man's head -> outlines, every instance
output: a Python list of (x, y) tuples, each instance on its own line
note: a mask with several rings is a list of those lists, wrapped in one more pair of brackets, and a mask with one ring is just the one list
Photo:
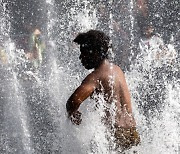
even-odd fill
[(147, 37), (151, 37), (153, 34), (154, 30), (153, 26), (149, 25), (145, 27), (144, 26), (143, 32), (144, 30), (144, 35)]
[(33, 32), (33, 34), (37, 36), (41, 34), (41, 31), (37, 28), (35, 28)]
[(108, 54), (109, 42), (110, 41), (109, 37), (102, 32), (97, 30), (91, 30), (85, 33), (80, 33), (74, 40), (74, 42), (78, 43), (80, 45), (80, 49), (81, 53), (80, 58), (83, 65), (86, 69), (90, 69), (98, 67), (101, 62), (105, 59), (108, 58)]
[(143, 25), (142, 28), (143, 35), (148, 38), (152, 37), (154, 34), (154, 28), (153, 23), (149, 20), (145, 20)]

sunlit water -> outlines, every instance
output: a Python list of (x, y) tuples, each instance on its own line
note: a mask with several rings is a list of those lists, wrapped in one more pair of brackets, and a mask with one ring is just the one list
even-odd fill
[[(98, 18), (96, 6), (87, 1), (77, 1), (68, 6), (67, 10), (62, 9), (63, 13), (59, 13), (59, 6), (52, 0), (46, 0), (42, 5), (47, 7), (45, 12), (46, 20), (44, 31), (47, 41), (46, 57), (42, 66), (36, 73), (30, 71), (25, 67), (28, 62), (24, 59), (23, 50), (15, 48), (16, 46), (10, 38), (10, 32), (9, 27), (11, 22), (8, 16), (4, 5), (0, 6), (3, 8), (1, 19), (2, 23), (8, 22), (1, 27), (1, 38), (5, 39), (4, 44), (8, 57), (8, 65), (1, 64), (0, 100), (1, 104), (0, 115), (0, 137), (0, 147), (1, 153), (24, 154), (41, 154), (49, 153), (66, 154), (108, 154), (117, 152), (109, 150), (113, 143), (113, 139), (101, 121), (101, 117), (104, 115), (103, 111), (104, 101), (101, 96), (97, 96), (99, 104), (98, 108), (96, 102), (90, 99), (86, 100), (80, 108), (83, 120), (81, 125), (76, 126), (71, 123), (67, 117), (65, 106), (67, 100), (77, 86), (79, 86), (82, 80), (90, 71), (86, 71), (80, 64), (78, 57), (79, 53), (78, 47), (72, 41), (78, 32), (83, 32), (91, 29), (95, 29), (101, 21)], [(177, 154), (180, 146), (179, 118), (180, 112), (179, 98), (180, 94), (180, 85), (178, 77), (179, 66), (177, 58), (172, 64), (167, 63), (166, 59), (159, 61), (154, 61), (148, 58), (148, 52), (142, 50), (137, 56), (130, 66), (130, 70), (125, 72), (126, 77), (132, 97), (132, 102), (134, 114), (141, 137), (141, 144), (126, 152), (131, 153), (135, 151), (140, 154)], [(134, 33), (134, 18), (132, 13), (133, 7), (133, 1), (129, 1), (130, 15), (129, 29), (131, 37), (130, 42), (133, 44), (135, 38)], [(113, 38), (113, 14), (110, 10), (109, 13), (108, 29), (103, 29)], [(130, 47), (132, 55), (134, 49)], [(108, 2), (111, 6), (112, 1)], [(115, 56), (119, 56), (116, 52)]]

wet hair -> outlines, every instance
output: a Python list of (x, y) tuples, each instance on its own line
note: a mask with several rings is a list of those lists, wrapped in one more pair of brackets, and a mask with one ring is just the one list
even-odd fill
[(108, 52), (110, 39), (109, 38), (104, 32), (97, 30), (89, 30), (88, 32), (84, 33), (80, 33), (74, 40), (74, 42), (78, 43), (81, 47), (86, 47), (87, 50), (93, 53), (95, 53), (96, 52), (102, 59), (107, 58), (108, 58)]

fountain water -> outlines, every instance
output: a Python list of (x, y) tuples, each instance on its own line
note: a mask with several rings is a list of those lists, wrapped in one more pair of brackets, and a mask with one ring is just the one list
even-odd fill
[[(66, 1), (66, 3), (54, 0), (41, 1), (42, 8), (38, 8), (43, 12), (42, 20), (44, 20), (43, 31), (45, 35), (47, 43), (44, 62), (41, 69), (36, 73), (32, 73), (33, 76), (27, 79), (23, 75), (27, 73), (25, 67), (20, 67), (26, 65), (26, 60), (22, 61), (19, 60), (22, 55), (22, 51), (14, 47), (12, 41), (10, 41), (13, 48), (5, 46), (10, 61), (7, 66), (1, 66), (1, 70), (0, 95), (1, 104), (0, 117), (1, 137), (0, 148), (3, 153), (28, 153), (49, 153), (74, 154), (97, 153), (103, 154), (114, 153), (109, 149), (109, 145), (113, 146), (107, 139), (112, 140), (109, 133), (101, 122), (103, 104), (104, 99), (98, 96), (100, 106), (97, 109), (95, 101), (87, 99), (80, 109), (83, 114), (83, 120), (81, 126), (75, 126), (67, 119), (65, 107), (66, 101), (73, 91), (80, 83), (87, 73), (81, 65), (78, 59), (79, 49), (72, 42), (77, 33), (86, 31), (90, 29), (102, 28), (105, 31), (112, 37), (117, 33), (114, 29), (114, 20), (116, 14), (112, 9), (114, 2), (108, 1), (107, 7), (104, 2), (85, 1)], [(173, 65), (167, 65), (166, 60), (162, 65), (149, 61), (145, 53), (141, 52), (131, 64), (129, 71), (126, 71), (126, 76), (131, 92), (135, 118), (137, 119), (137, 125), (141, 135), (142, 143), (138, 147), (134, 147), (126, 153), (133, 153), (134, 150), (140, 153), (153, 153), (157, 154), (164, 153), (173, 154), (177, 153), (180, 133), (178, 119), (180, 112), (179, 100), (180, 93), (178, 77), (179, 62), (178, 57)], [(130, 38), (125, 41), (131, 43), (129, 48), (132, 56), (136, 38), (134, 34), (135, 29), (133, 11), (134, 1), (130, 0), (129, 3), (125, 9), (130, 8), (129, 17), (121, 22), (129, 25), (129, 32)], [(9, 26), (1, 26), (0, 36), (3, 40), (5, 37), (10, 39), (10, 22), (4, 1), (1, 1), (1, 6), (4, 11), (0, 19), (4, 23)], [(104, 24), (106, 19), (109, 19), (108, 25)], [(123, 14), (121, 20), (126, 15)], [(118, 51), (115, 55), (118, 56)], [(131, 61), (134, 59), (130, 57)]]
[(11, 39), (9, 35), (10, 25), (9, 19), (8, 12), (6, 9), (6, 3), (1, 2), (2, 11), (1, 14), (2, 15), (1, 20), (1, 31), (0, 38), (1, 38), (0, 42), (2, 46), (2, 48), (1, 48), (4, 52), (4, 56), (6, 57), (5, 61), (1, 64), (1, 92), (0, 90), (1, 96), (1, 114), (0, 112), (1, 118), (1, 148), (0, 148), (2, 153), (32, 153), (30, 137), (30, 135), (27, 127), (28, 123), (26, 112), (26, 106), (24, 103), (23, 93), (21, 94), (22, 87), (21, 86), (17, 78), (17, 74), (14, 70), (14, 65), (16, 62), (15, 50), (15, 46)]
[(142, 52), (138, 56), (136, 61), (132, 67), (132, 70), (126, 74), (128, 79), (128, 82), (131, 88), (132, 97), (134, 102), (136, 102), (135, 109), (134, 111), (140, 113), (136, 114), (137, 118), (137, 123), (139, 123), (139, 130), (142, 135), (142, 141), (140, 149), (139, 148), (140, 153), (171, 153), (173, 154), (178, 152), (179, 140), (179, 134), (180, 136), (179, 127), (179, 122), (176, 120), (179, 116), (179, 92), (180, 94), (179, 87), (179, 80), (177, 79), (178, 71), (178, 65), (177, 61), (169, 66), (167, 62), (164, 66), (161, 62), (148, 60), (148, 58)]

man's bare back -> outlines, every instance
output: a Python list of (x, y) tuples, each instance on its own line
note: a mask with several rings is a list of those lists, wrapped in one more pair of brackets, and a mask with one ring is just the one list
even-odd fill
[[(120, 127), (127, 128), (135, 127), (135, 123), (134, 119), (132, 115), (132, 111), (130, 95), (125, 78), (123, 73), (119, 66), (115, 65), (107, 60), (104, 60), (100, 66), (94, 71), (90, 74), (88, 76), (83, 82), (87, 82), (86, 83), (94, 81), (96, 86), (95, 89), (96, 93), (102, 93), (106, 102), (106, 103), (110, 104), (115, 101), (116, 111), (116, 115), (115, 117), (116, 121), (115, 125)], [(107, 115), (107, 119), (108, 117), (111, 114), (107, 114)], [(106, 110), (107, 113), (110, 111)]]

